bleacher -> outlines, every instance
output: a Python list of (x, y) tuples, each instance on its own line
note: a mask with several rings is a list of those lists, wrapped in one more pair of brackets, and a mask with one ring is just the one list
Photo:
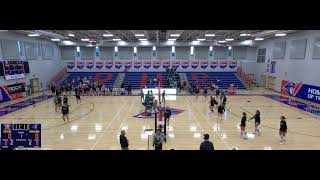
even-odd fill
[[(132, 89), (140, 89), (145, 87), (146, 86), (149, 88), (156, 87), (156, 85), (151, 85), (147, 82), (151, 79), (157, 78), (161, 83), (161, 87), (170, 87), (166, 84), (165, 80), (167, 76), (167, 73), (163, 72), (129, 72), (125, 73), (125, 85), (127, 84), (126, 82), (130, 82), (132, 87)], [(176, 75), (177, 82), (179, 82), (179, 77), (180, 76)]]
[(242, 83), (233, 72), (186, 72), (187, 77), (189, 82), (194, 81), (198, 81), (203, 83), (200, 84), (207, 86), (209, 81), (213, 83), (219, 87), (221, 89), (226, 89), (228, 88), (230, 84), (234, 84), (237, 89), (246, 89), (244, 85)]
[(77, 79), (86, 77), (88, 80), (93, 79), (97, 82), (100, 83), (104, 84), (108, 86), (113, 85), (114, 82), (118, 75), (118, 72), (69, 72), (65, 80), (66, 81), (79, 80)]

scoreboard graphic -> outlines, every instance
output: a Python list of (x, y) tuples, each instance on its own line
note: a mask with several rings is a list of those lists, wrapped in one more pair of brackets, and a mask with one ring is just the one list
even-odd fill
[(41, 146), (41, 124), (1, 124), (1, 148), (5, 149), (6, 148), (40, 148)]

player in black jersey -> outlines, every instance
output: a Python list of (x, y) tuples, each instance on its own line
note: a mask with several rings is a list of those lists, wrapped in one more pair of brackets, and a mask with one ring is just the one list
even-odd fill
[(280, 120), (281, 118), (280, 125), (279, 133), (280, 137), (280, 144), (284, 144), (282, 143), (286, 142), (287, 125), (287, 124), (285, 120), (286, 119), (283, 115), (282, 117), (281, 115)]
[(80, 102), (81, 104), (81, 100), (80, 96), (81, 98), (79, 90), (76, 90), (75, 94), (77, 102), (77, 105), (79, 100)]
[(207, 87), (204, 87), (204, 91), (203, 89), (205, 100), (207, 96)]
[(218, 89), (216, 89), (216, 99), (218, 99), (220, 92), (220, 90)]
[(63, 100), (63, 104), (68, 104), (68, 99), (67, 95), (64, 95)]
[(198, 99), (198, 95), (200, 90), (199, 91), (199, 87), (196, 87), (195, 91), (196, 97), (196, 99)]
[(222, 119), (222, 116), (225, 111), (225, 108), (222, 103), (218, 106), (218, 119)]
[(60, 110), (60, 109), (62, 105), (62, 99), (60, 95), (58, 95), (57, 98), (57, 106), (59, 110)]
[(62, 111), (63, 119), (65, 123), (65, 116), (67, 119), (69, 123), (69, 116), (68, 118), (69, 110), (69, 105), (65, 104), (64, 104), (61, 109)]
[(250, 119), (250, 120), (254, 118), (255, 120), (255, 135), (257, 133), (259, 136), (260, 134), (258, 127), (260, 124), (260, 112), (261, 111), (257, 110), (255, 115), (251, 118)]
[(210, 99), (210, 103), (209, 103), (210, 105), (210, 109), (213, 113), (213, 107), (216, 105), (218, 105), (218, 102), (215, 100), (216, 99), (211, 96)]
[(226, 105), (226, 103), (227, 99), (225, 93), (223, 96), (223, 101), (222, 101), (224, 108)]
[(245, 130), (247, 117), (246, 118), (246, 114), (247, 113), (243, 112), (243, 116), (242, 116), (240, 125), (241, 131), (241, 137), (245, 139), (247, 138), (247, 135)]

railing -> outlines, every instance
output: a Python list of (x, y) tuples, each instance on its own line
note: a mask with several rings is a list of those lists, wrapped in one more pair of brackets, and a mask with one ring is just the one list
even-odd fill
[(252, 78), (241, 69), (241, 67), (238, 67), (237, 69), (237, 73), (242, 80), (251, 87), (252, 85)]

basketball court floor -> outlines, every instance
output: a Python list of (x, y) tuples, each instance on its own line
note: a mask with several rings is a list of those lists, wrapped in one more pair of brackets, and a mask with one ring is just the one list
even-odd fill
[[(206, 100), (203, 96), (196, 97), (184, 94), (178, 95), (175, 101), (167, 101), (167, 105), (179, 112), (171, 117), (168, 132), (167, 141), (163, 149), (190, 150), (198, 150), (204, 133), (208, 133), (217, 150), (228, 150), (234, 148), (241, 150), (283, 150), (320, 149), (320, 118), (319, 114), (307, 112), (293, 106), (306, 103), (301, 100), (286, 104), (275, 98), (270, 98), (265, 94), (275, 94), (277, 98), (279, 94), (263, 89), (242, 91), (240, 94), (227, 96), (227, 109), (222, 120), (218, 120), (216, 110), (212, 113), (209, 109), (209, 96)], [(28, 106), (0, 116), (1, 123), (42, 123), (42, 149), (47, 150), (120, 150), (119, 135), (121, 130), (126, 130), (126, 135), (129, 140), (129, 150), (153, 150), (151, 136), (148, 143), (148, 137), (143, 131), (149, 128), (154, 129), (154, 118), (136, 118), (145, 109), (141, 104), (140, 96), (90, 96), (82, 97), (82, 103), (78, 105), (74, 96), (69, 96), (70, 108), (70, 123), (63, 123), (61, 112), (55, 112), (53, 98), (44, 99), (24, 105)], [(241, 138), (239, 126), (242, 112), (247, 112), (248, 119), (252, 117), (256, 110), (260, 110), (261, 114), (260, 136), (254, 134), (254, 120), (247, 122), (246, 128), (248, 139)], [(288, 125), (287, 144), (280, 144), (278, 132), (281, 115), (286, 116)], [(26, 98), (9, 103), (14, 104), (19, 102), (26, 103)], [(313, 110), (319, 111), (320, 106), (314, 105)], [(8, 104), (1, 104), (2, 108)], [(37, 94), (33, 97), (41, 96)]]

